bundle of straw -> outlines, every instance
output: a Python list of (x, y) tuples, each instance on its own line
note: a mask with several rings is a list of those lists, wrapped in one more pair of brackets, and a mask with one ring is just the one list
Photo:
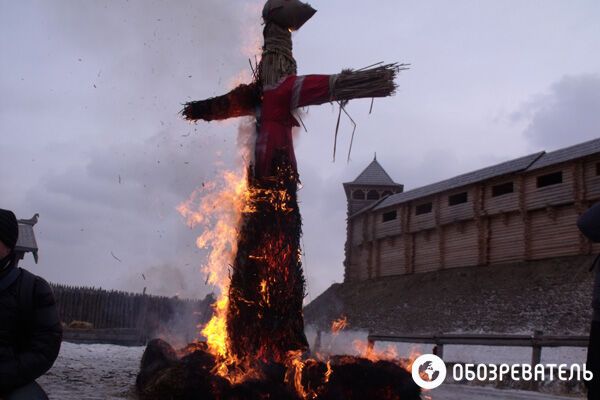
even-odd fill
[(261, 83), (265, 87), (276, 84), (282, 78), (289, 75), (295, 75), (297, 70), (297, 65), (292, 53), (292, 43), (291, 32), (287, 29), (285, 29), (274, 23), (268, 23), (265, 28), (263, 33), (264, 37), (264, 43), (262, 55), (258, 70)]
[(260, 91), (255, 82), (250, 84), (242, 84), (237, 87), (228, 93), (224, 95), (203, 100), (185, 103), (181, 113), (186, 120), (193, 121), (202, 119), (206, 121), (221, 120), (235, 117), (253, 115), (260, 101)]
[(370, 98), (391, 96), (395, 93), (397, 86), (394, 81), (400, 70), (409, 69), (407, 64), (392, 63), (359, 70), (345, 70), (334, 78), (333, 86), (331, 92), (331, 101), (346, 101), (359, 98)]

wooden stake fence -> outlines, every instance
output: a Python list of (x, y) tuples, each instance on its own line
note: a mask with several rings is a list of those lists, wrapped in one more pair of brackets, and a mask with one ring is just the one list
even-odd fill
[(211, 316), (213, 299), (211, 295), (202, 300), (182, 299), (175, 297), (149, 296), (145, 294), (116, 291), (109, 291), (97, 288), (79, 287), (51, 284), (56, 300), (61, 320), (67, 325), (74, 321), (84, 321), (92, 324), (94, 329), (106, 329), (125, 328), (138, 329), (142, 332), (150, 333), (171, 322), (177, 318), (190, 318), (191, 321), (194, 315), (199, 323), (204, 322)]

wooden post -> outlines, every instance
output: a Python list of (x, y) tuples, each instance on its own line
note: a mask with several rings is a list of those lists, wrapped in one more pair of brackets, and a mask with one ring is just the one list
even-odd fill
[[(542, 348), (539, 340), (543, 335), (543, 331), (534, 331), (532, 338), (532, 357), (531, 366), (533, 369), (537, 365), (541, 363), (541, 354)], [(537, 390), (540, 384), (534, 379), (529, 383), (531, 384), (530, 389), (533, 390)]]
[[(587, 195), (586, 191), (587, 191), (585, 178), (586, 164), (584, 161), (580, 160), (575, 164), (574, 173), (573, 186), (575, 205), (577, 216), (580, 216), (585, 210), (585, 202)], [(579, 231), (579, 254), (592, 254), (592, 243)]]
[(367, 258), (367, 270), (368, 274), (367, 275), (369, 280), (373, 278), (373, 242), (371, 239), (367, 244), (368, 257)]
[(533, 332), (532, 341), (532, 357), (531, 366), (534, 367), (539, 364), (541, 363), (541, 353), (542, 349), (540, 341), (540, 339), (543, 335), (543, 331), (535, 331)]
[(433, 354), (443, 359), (444, 347), (444, 346), (439, 337), (435, 336), (434, 339), (435, 345), (433, 349)]
[(411, 273), (415, 273), (416, 267), (416, 250), (415, 239), (416, 233), (410, 233), (410, 271)]
[(403, 231), (404, 236), (406, 271), (409, 275), (415, 272), (414, 254), (414, 235), (410, 231), (410, 223), (412, 215), (412, 203), (408, 203), (405, 205), (406, 209)]
[(491, 254), (492, 232), (492, 220), (490, 216), (486, 216), (486, 220), (485, 247), (485, 252), (486, 256), (485, 261), (485, 265), (489, 265), (491, 262)]
[(523, 233), (524, 239), (524, 260), (529, 261), (532, 255), (531, 252), (531, 220), (527, 209), (526, 196), (526, 183), (527, 181), (525, 175), (520, 175), (518, 180), (519, 184), (519, 206), (524, 229)]
[(445, 239), (444, 228), (441, 224), (441, 197), (439, 194), (435, 196), (434, 205), (434, 215), (435, 221), (438, 240), (439, 264), (439, 269), (442, 270), (445, 268)]
[(375, 239), (375, 277), (380, 279), (381, 275), (381, 240), (379, 239)]
[(474, 186), (473, 191), (473, 200), (472, 205), (473, 217), (475, 221), (475, 225), (477, 233), (477, 265), (482, 265), (485, 263), (484, 244), (484, 227), (482, 223), (482, 218), (481, 214), (482, 208), (482, 199), (484, 195), (483, 190), (483, 184), (479, 184)]

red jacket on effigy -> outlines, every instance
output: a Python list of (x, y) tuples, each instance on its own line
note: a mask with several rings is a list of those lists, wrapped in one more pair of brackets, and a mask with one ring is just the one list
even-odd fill
[(331, 97), (330, 90), (331, 75), (311, 75), (301, 76), (291, 75), (284, 78), (275, 85), (263, 88), (262, 109), (257, 117), (259, 126), (256, 140), (254, 173), (257, 178), (273, 175), (273, 158), (279, 151), (283, 151), (290, 161), (294, 169), (297, 169), (292, 136), (292, 128), (299, 125), (292, 113), (297, 108), (310, 105), (317, 105), (330, 101)]

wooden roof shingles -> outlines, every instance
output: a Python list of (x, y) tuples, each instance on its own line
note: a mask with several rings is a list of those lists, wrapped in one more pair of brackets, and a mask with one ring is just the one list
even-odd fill
[(593, 154), (600, 153), (600, 138), (599, 138), (554, 151), (546, 153), (528, 168), (528, 171), (531, 171), (558, 164), (580, 158)]
[(356, 185), (379, 186), (399, 186), (399, 184), (395, 182), (378, 162), (375, 158), (358, 176), (354, 181), (345, 183), (344, 185)]
[(387, 198), (376, 207), (376, 209), (381, 209), (410, 201), (442, 192), (466, 186), (496, 177), (509, 174), (523, 171), (527, 169), (545, 153), (539, 152), (522, 157), (464, 174), (445, 180), (418, 188), (401, 193), (395, 194)]

